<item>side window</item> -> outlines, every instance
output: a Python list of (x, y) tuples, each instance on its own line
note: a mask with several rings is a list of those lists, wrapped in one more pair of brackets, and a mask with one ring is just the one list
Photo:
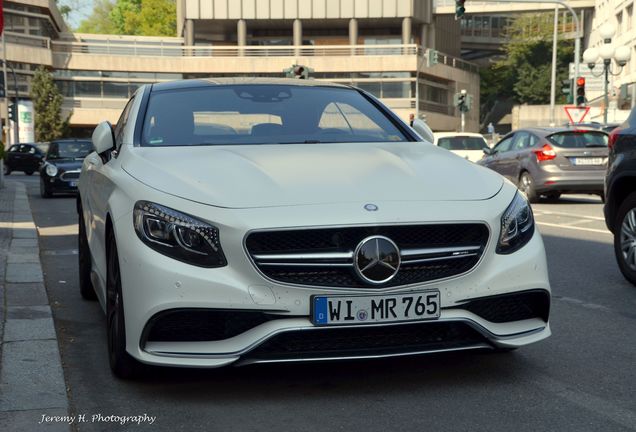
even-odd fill
[(538, 137), (533, 134), (530, 134), (530, 136), (529, 147), (533, 147), (537, 145), (540, 141)]
[(28, 154), (30, 151), (31, 147), (28, 145), (21, 145), (20, 148), (19, 152), (24, 154)]
[(17, 145), (13, 145), (13, 147), (12, 145), (8, 151), (11, 152), (17, 152), (19, 150), (19, 146)]
[(506, 138), (505, 138), (496, 145), (495, 150), (500, 153), (506, 152), (509, 151), (513, 142), (514, 135)]
[(120, 150), (119, 149), (122, 145), (125, 127), (127, 122), (131, 107), (133, 106), (134, 97), (129, 100), (124, 109), (120, 117), (117, 122), (116, 126), (114, 130), (115, 143), (116, 149)]
[(520, 132), (516, 133), (514, 138), (514, 142), (512, 146), (512, 150), (521, 150), (528, 147), (529, 145), (530, 139), (530, 135), (526, 132)]

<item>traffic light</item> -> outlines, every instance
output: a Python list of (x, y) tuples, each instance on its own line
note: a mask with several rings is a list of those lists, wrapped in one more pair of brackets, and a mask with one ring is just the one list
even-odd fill
[(472, 96), (468, 95), (465, 90), (455, 94), (455, 105), (460, 111), (461, 112), (467, 112), (470, 110), (470, 106), (472, 103)]
[(17, 119), (17, 105), (14, 103), (10, 103), (8, 107), (8, 113), (9, 119), (13, 121), (14, 123)]
[(585, 81), (586, 81), (584, 77), (578, 77), (576, 81), (577, 90), (576, 103), (577, 106), (583, 106), (586, 104), (585, 87)]
[(427, 59), (426, 57), (427, 63), (427, 67), (431, 67), (439, 63), (439, 52), (436, 50), (432, 49), (428, 49), (427, 52)]
[(455, 19), (461, 19), (463, 16), (465, 12), (465, 6), (464, 8), (465, 2), (467, 0), (455, 0), (456, 8)]

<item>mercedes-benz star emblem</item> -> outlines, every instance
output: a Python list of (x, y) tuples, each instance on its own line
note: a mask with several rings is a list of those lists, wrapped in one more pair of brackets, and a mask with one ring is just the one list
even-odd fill
[(363, 281), (373, 284), (382, 284), (391, 280), (398, 272), (401, 263), (400, 252), (396, 244), (388, 238), (383, 236), (371, 236), (361, 241), (354, 253), (354, 267), (357, 274)]

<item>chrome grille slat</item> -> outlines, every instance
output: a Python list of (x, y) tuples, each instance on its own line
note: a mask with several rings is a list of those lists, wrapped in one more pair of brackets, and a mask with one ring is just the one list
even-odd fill
[(294, 229), (275, 231), (258, 231), (247, 234), (245, 241), (245, 247), (255, 267), (267, 278), (276, 282), (298, 285), (359, 288), (370, 288), (369, 283), (361, 279), (356, 273), (354, 252), (361, 241), (369, 236), (380, 235), (393, 240), (400, 251), (401, 265), (395, 277), (385, 283), (373, 285), (374, 288), (380, 288), (426, 282), (455, 276), (465, 273), (477, 265), (487, 244), (490, 231), (485, 223), (464, 223), (460, 224), (405, 225)]

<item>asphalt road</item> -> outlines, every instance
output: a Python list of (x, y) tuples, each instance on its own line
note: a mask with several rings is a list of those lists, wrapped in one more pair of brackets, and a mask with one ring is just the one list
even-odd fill
[[(78, 292), (76, 243), (77, 219), (73, 197), (40, 198), (37, 187), (38, 178), (12, 175), (6, 181), (26, 181), (35, 222), (39, 229), (43, 269), (56, 324), (72, 411), (76, 414), (157, 415), (156, 423), (141, 427), (153, 431), (197, 430), (218, 431), (435, 431), (636, 431), (636, 289), (622, 278), (613, 257), (612, 240), (602, 221), (602, 205), (596, 197), (569, 196), (556, 203), (533, 206), (546, 246), (554, 298), (551, 320), (553, 335), (549, 340), (506, 354), (460, 353), (376, 361), (291, 365), (261, 365), (211, 370), (150, 369), (142, 380), (130, 382), (115, 380), (108, 368), (104, 318), (98, 303), (83, 301)], [(86, 423), (74, 426), (76, 430), (133, 430), (138, 426)]]

